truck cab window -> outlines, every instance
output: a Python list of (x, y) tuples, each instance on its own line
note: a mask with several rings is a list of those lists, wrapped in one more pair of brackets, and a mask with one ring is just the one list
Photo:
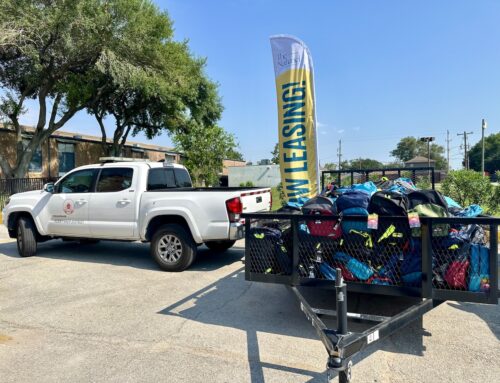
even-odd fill
[(176, 182), (178, 187), (192, 187), (192, 182), (189, 173), (184, 169), (176, 169), (178, 168), (174, 169), (174, 170)]
[(133, 172), (133, 168), (105, 168), (102, 169), (97, 183), (96, 192), (115, 192), (124, 190), (129, 188), (132, 184)]
[(91, 191), (93, 179), (96, 171), (92, 169), (77, 171), (63, 178), (61, 182), (57, 186), (57, 191), (60, 193), (86, 193)]
[(148, 179), (148, 183), (147, 190), (151, 191), (154, 190), (158, 190), (171, 188), (175, 188), (176, 184), (173, 169), (156, 168), (149, 171)]

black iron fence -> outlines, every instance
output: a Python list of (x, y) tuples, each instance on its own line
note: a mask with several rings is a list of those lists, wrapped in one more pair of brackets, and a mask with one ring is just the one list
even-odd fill
[(46, 177), (44, 178), (26, 178), (4, 179), (0, 179), (0, 209), (4, 207), (5, 202), (9, 196), (18, 193), (29, 191), (37, 190), (41, 190), (44, 184), (46, 183), (55, 181), (55, 179)]
[(371, 181), (375, 182), (379, 181), (384, 177), (391, 180), (401, 177), (410, 178), (414, 183), (423, 182), (428, 183), (434, 189), (435, 183), (441, 182), (444, 177), (441, 171), (437, 171), (431, 167), (420, 167), (416, 168), (386, 168), (335, 170), (322, 171), (321, 181), (322, 189), (331, 182), (335, 182), (337, 186), (350, 185)]

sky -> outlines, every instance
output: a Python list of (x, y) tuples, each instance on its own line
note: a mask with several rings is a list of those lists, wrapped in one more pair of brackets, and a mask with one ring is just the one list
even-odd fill
[[(446, 146), (446, 133), (450, 131), (450, 154), (452, 167), (459, 168), (463, 157), (462, 140), (456, 133), (475, 132), (469, 137), (472, 145), (481, 139), (481, 118), (488, 120), (487, 135), (500, 131), (500, 2), (495, 0), (469, 1), (458, 0), (420, 1), (380, 0), (376, 1), (302, 0), (155, 0), (158, 6), (169, 13), (174, 22), (176, 40), (188, 39), (192, 54), (207, 58), (206, 74), (218, 84), (224, 110), (220, 125), (236, 136), (245, 159), (252, 162), (271, 157), (270, 153), (278, 139), (278, 120), (273, 66), (269, 38), (273, 34), (289, 34), (297, 36), (309, 46), (314, 62), (317, 116), (317, 129), (320, 163), (337, 162), (338, 140), (342, 140), (342, 159), (366, 157), (389, 163), (392, 159), (389, 153), (403, 136), (435, 136), (438, 144)], [(81, 112), (66, 125), (63, 130), (100, 135), (99, 129), (93, 118)], [(23, 119), (23, 123), (34, 124), (37, 113), (36, 104), (30, 104), (30, 109)], [(157, 145), (172, 145), (167, 135), (153, 139)], [(138, 136), (131, 140), (146, 142), (146, 137)], [(112, 120), (106, 122), (111, 133)]]

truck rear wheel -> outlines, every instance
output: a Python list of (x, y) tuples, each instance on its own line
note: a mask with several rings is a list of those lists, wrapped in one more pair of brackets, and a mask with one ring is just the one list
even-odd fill
[(185, 270), (194, 262), (196, 255), (197, 247), (190, 234), (181, 225), (175, 224), (168, 224), (160, 227), (153, 236), (151, 243), (151, 254), (153, 258), (158, 264), (162, 270), (176, 272)]
[(35, 226), (33, 222), (30, 218), (25, 217), (21, 217), (18, 221), (17, 232), (17, 244), (18, 252), (21, 257), (27, 257), (35, 255), (37, 248), (36, 234), (37, 232)]
[(232, 247), (235, 243), (237, 241), (233, 240), (222, 240), (220, 241), (209, 241), (205, 242), (205, 244), (209, 249), (214, 251), (217, 252), (223, 252), (227, 250)]

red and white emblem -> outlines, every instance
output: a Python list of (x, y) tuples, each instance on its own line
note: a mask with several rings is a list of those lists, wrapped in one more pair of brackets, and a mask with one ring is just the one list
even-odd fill
[(74, 211), (74, 203), (72, 200), (68, 199), (63, 202), (63, 211), (67, 214), (69, 215), (73, 213)]

